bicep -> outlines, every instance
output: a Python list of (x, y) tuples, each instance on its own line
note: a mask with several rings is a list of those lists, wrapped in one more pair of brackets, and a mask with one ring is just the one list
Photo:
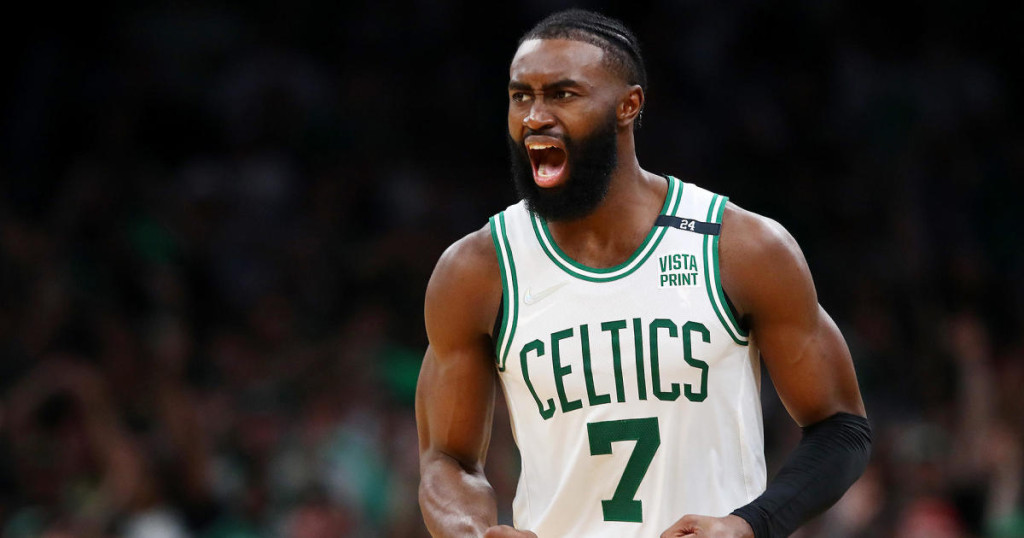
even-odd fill
[(805, 312), (793, 312), (779, 319), (767, 319), (755, 324), (752, 330), (773, 383), (783, 403), (796, 422), (802, 426), (812, 424), (839, 412), (865, 415), (849, 350), (837, 326), (821, 306), (815, 303)]
[(416, 413), (419, 432), (419, 446), (422, 458), (446, 456), (457, 460), (462, 466), (482, 470), (489, 442), (494, 408), (495, 386), (495, 374), (488, 358), (470, 350), (450, 352), (440, 358), (433, 348), (428, 347), (421, 369), (416, 396)]
[(427, 460), (433, 457), (446, 456), (454, 459), (465, 468), (482, 468), (490, 436), (496, 388), (496, 371), (494, 367), (492, 344), (489, 333), (501, 294), (496, 258), (488, 232), (484, 230), (466, 237), (450, 247), (442, 257), (428, 285), (424, 312), (429, 345), (424, 358), (417, 387), (416, 406), (421, 458)]
[(778, 224), (748, 212), (737, 209), (723, 227), (733, 225), (727, 242), (723, 235), (723, 279), (742, 309), (777, 392), (792, 417), (802, 426), (814, 423), (838, 412), (865, 415), (849, 350), (837, 326), (819, 304), (810, 271), (796, 241)]

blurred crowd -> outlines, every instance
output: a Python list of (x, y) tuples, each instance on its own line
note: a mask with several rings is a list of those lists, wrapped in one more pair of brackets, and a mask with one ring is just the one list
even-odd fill
[[(25, 19), (0, 111), (0, 538), (44, 537), (209, 538), (425, 537), (417, 503), (418, 461), (413, 399), (423, 349), (422, 296), (434, 262), (446, 246), (513, 202), (504, 143), (507, 67), (519, 35), (559, 3), (530, 1), (497, 17), (477, 3), (423, 0), (406, 3), (331, 4), (125, 3)], [(777, 219), (798, 238), (815, 276), (820, 301), (840, 326), (852, 350), (874, 433), (873, 457), (866, 473), (835, 507), (798, 533), (803, 537), (1024, 537), (1024, 367), (1024, 131), (1021, 120), (1022, 11), (999, 13), (986, 2), (899, 7), (888, 3), (799, 1), (703, 3), (662, 0), (633, 2), (628, 11), (590, 2), (632, 25), (644, 46), (651, 83), (637, 147), (642, 165), (727, 194), (737, 204)], [(500, 401), (488, 469), (506, 523), (517, 476), (517, 456)], [(766, 448), (771, 470), (777, 469), (800, 435), (764, 377)]]

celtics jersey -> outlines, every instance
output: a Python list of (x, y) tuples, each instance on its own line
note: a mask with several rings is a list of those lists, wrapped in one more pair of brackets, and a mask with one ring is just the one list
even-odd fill
[(545, 222), (519, 202), (490, 219), (490, 229), (501, 267), (503, 307), (496, 345), (496, 360), (523, 464), (513, 507), (515, 527), (534, 531), (541, 538), (582, 537), (656, 537), (686, 513), (723, 516), (760, 495), (766, 484), (757, 351), (731, 312), (720, 282), (717, 247), (726, 198), (670, 176), (667, 196), (657, 223), (630, 259), (615, 267), (591, 268), (574, 261), (559, 248)]

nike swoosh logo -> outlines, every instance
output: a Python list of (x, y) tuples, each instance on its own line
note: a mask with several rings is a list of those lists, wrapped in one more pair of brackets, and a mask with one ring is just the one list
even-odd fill
[(526, 293), (523, 298), (523, 302), (528, 305), (533, 305), (552, 294), (562, 287), (569, 283), (567, 280), (542, 290), (536, 293), (532, 293), (532, 288), (528, 288)]

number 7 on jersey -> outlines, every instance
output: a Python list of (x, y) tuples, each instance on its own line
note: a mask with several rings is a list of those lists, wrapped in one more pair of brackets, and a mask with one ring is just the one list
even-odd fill
[(660, 445), (660, 432), (657, 417), (632, 419), (587, 423), (587, 429), (591, 455), (604, 455), (612, 453), (612, 443), (620, 441), (636, 441), (635, 447), (627, 462), (622, 476), (611, 499), (601, 501), (605, 521), (642, 522), (642, 501), (633, 499)]

